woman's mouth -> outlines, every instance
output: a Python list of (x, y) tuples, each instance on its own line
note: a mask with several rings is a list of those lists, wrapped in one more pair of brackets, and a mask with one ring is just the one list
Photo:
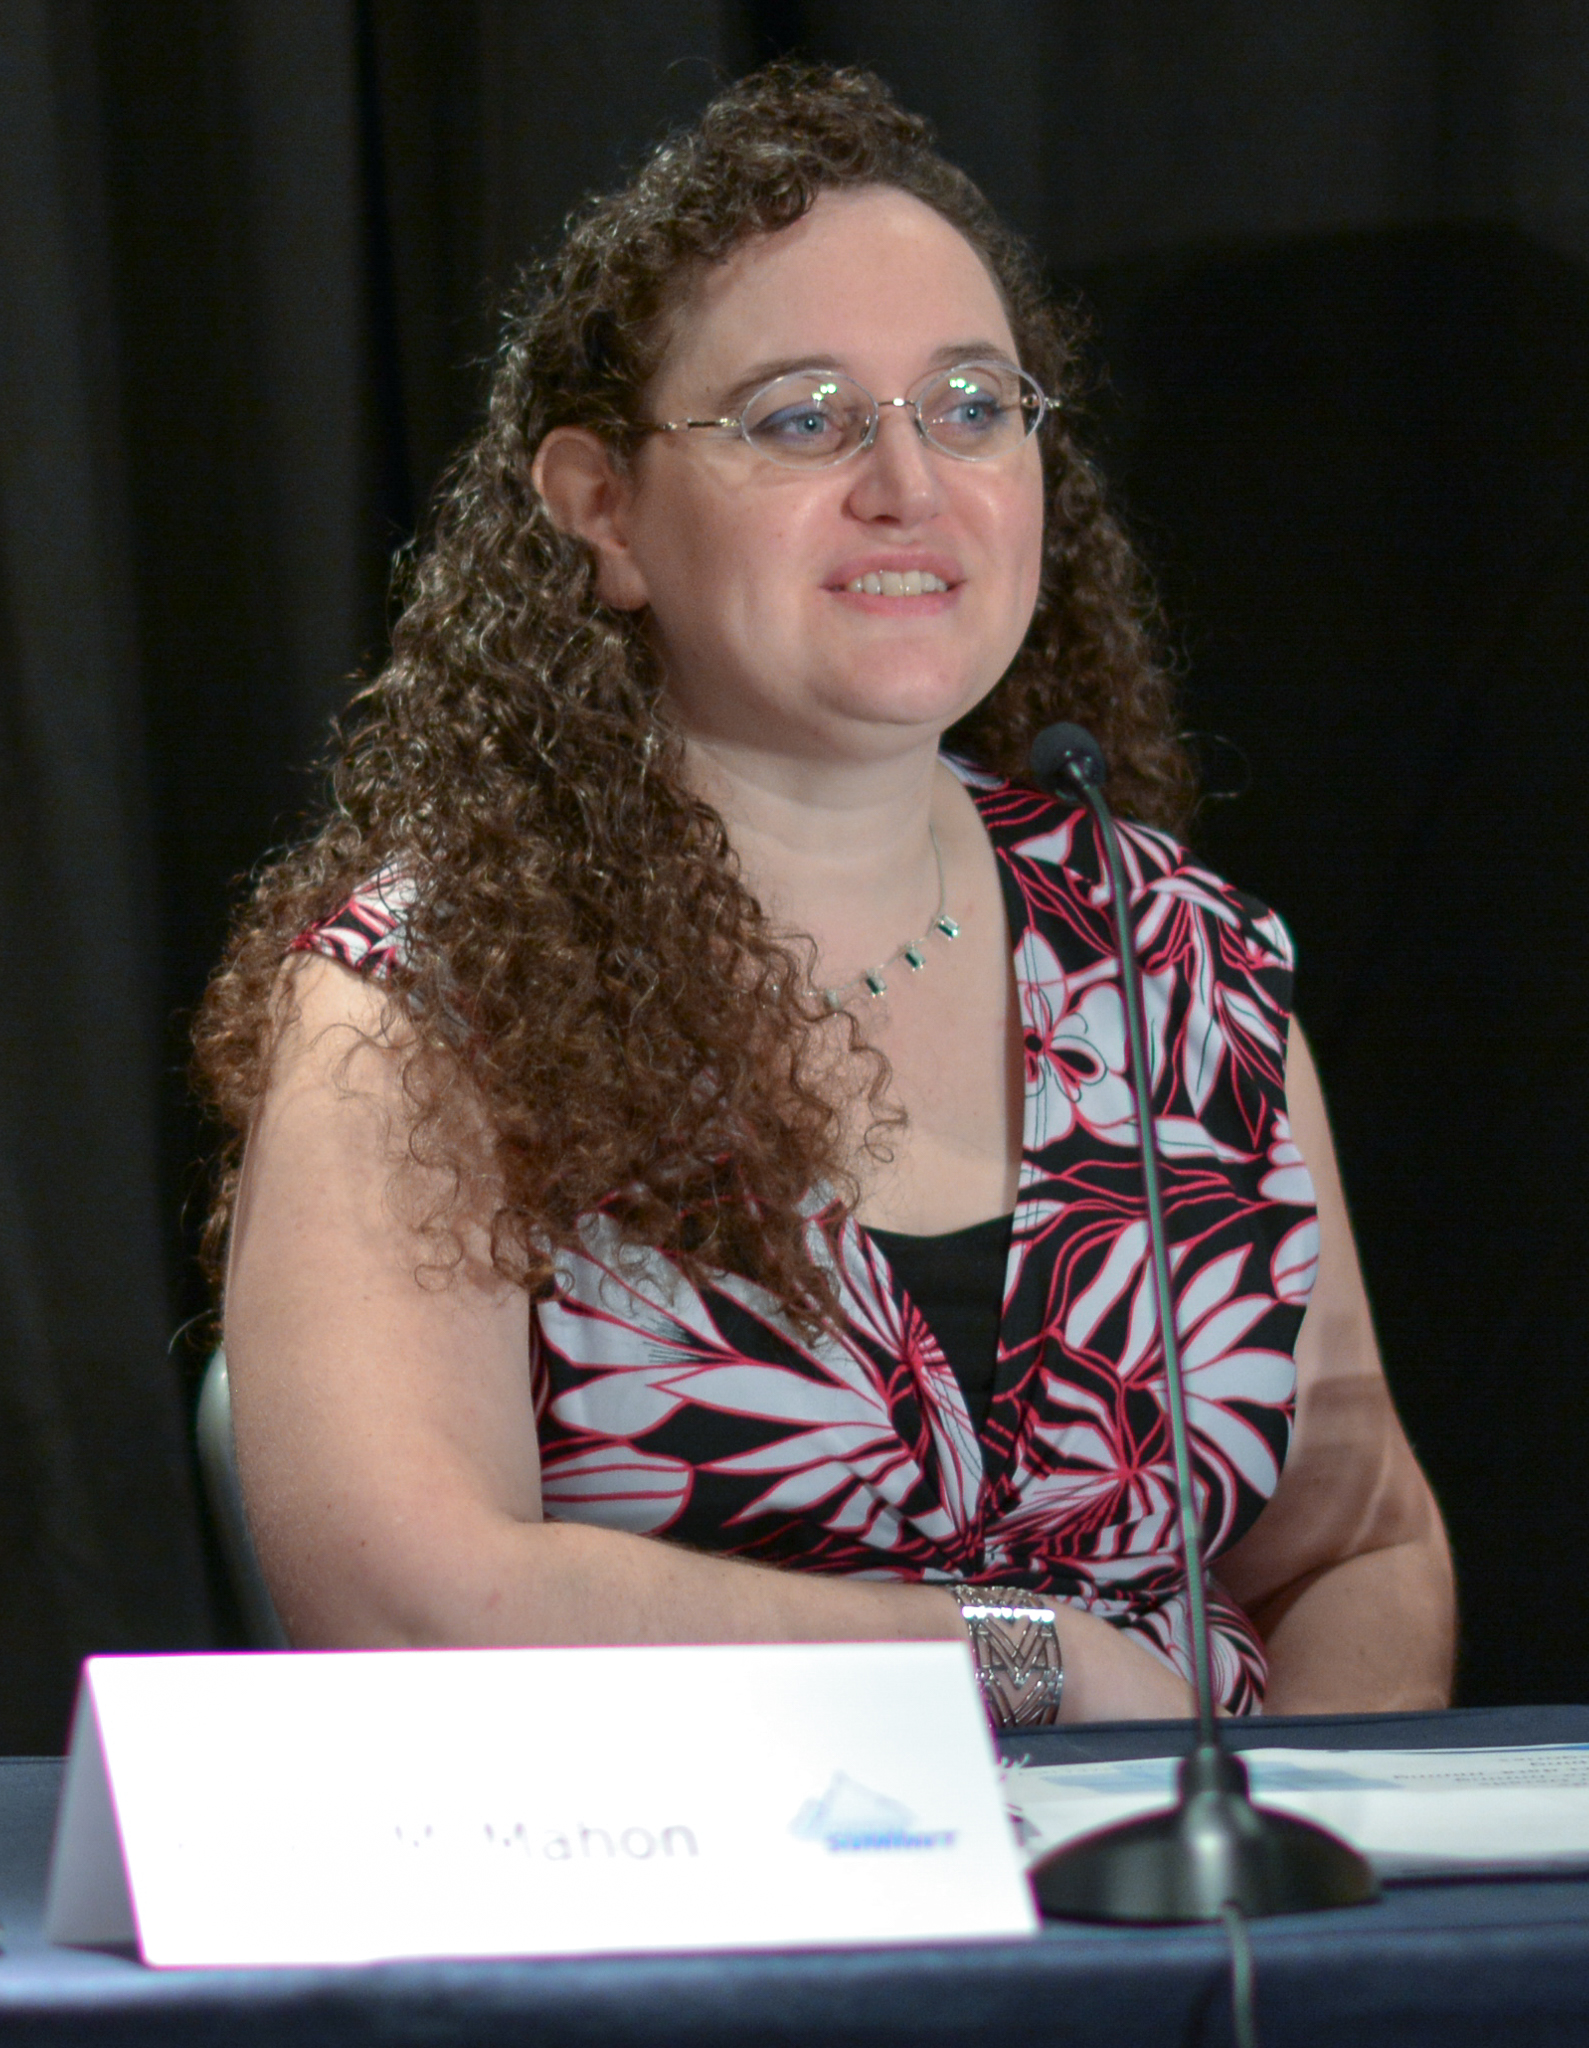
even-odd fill
[(948, 591), (949, 584), (929, 571), (910, 570), (901, 572), (891, 571), (870, 572), (855, 578), (844, 587), (852, 593), (893, 597), (912, 597)]

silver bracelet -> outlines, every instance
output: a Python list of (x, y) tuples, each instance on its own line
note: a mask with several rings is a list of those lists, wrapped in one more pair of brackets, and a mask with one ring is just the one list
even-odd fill
[(1058, 1721), (1064, 1681), (1062, 1658), (1057, 1636), (1055, 1602), (1015, 1588), (961, 1584), (951, 1586), (969, 1637), (983, 1704), (995, 1728), (1046, 1726)]

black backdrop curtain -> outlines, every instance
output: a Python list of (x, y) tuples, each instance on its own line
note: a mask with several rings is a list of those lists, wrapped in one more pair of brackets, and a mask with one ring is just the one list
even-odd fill
[[(1567, 1), (1233, 0), (1213, 9), (1081, 0), (845, 0), (586, 0), (9, 0), (0, 11), (0, 1749), (57, 1747), (79, 1655), (226, 1641), (233, 1626), (194, 1503), (187, 1410), (197, 1346), (172, 1334), (206, 1305), (192, 1261), (203, 1142), (182, 1085), (185, 1027), (243, 875), (313, 801), (326, 727), (356, 668), (379, 661), (389, 560), (478, 402), (493, 297), (573, 203), (749, 63), (792, 47), (881, 69), (1099, 318), (1096, 434), (1169, 598), (1185, 665), (1188, 725), (1232, 741), (1251, 768), (1247, 795), (1205, 807), (1197, 831), (1210, 856), (1289, 915), (1302, 949), (1301, 1005), (1323, 1062), (1394, 1388), (1452, 1522), (1466, 1594), (1464, 1698), (1489, 1701), (1589, 1694), (1581, 1453), (1589, 1263), (1583, 685), (1589, 555), (1589, 19)], [(1217, 780), (1239, 776), (1232, 748), (1209, 745)]]

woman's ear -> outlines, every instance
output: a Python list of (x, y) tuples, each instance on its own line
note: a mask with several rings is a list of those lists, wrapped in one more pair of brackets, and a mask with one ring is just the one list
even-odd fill
[(614, 609), (635, 610), (649, 602), (645, 581), (629, 545), (627, 515), (632, 495), (631, 481), (618, 468), (606, 443), (590, 429), (563, 425), (553, 429), (543, 438), (532, 464), (532, 480), (556, 526), (586, 541), (596, 557), (598, 597)]

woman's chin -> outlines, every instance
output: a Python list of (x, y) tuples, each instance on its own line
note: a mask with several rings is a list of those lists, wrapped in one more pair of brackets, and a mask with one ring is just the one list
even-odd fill
[(924, 673), (919, 663), (901, 672), (827, 672), (778, 691), (671, 692), (676, 716), (696, 741), (808, 759), (886, 760), (915, 745), (934, 747), (939, 737), (981, 701), (993, 684), (955, 672)]
[(830, 708), (861, 732), (872, 731), (887, 745), (904, 735), (935, 739), (969, 712), (987, 694), (990, 684), (968, 684), (962, 676), (933, 683), (918, 676), (890, 681), (874, 681), (836, 693)]

